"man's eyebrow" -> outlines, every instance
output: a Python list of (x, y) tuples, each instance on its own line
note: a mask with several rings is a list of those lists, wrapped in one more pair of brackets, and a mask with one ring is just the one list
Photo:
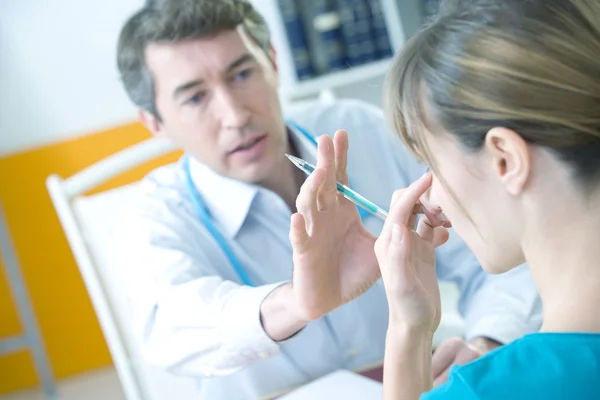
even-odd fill
[(240, 66), (248, 62), (254, 61), (254, 57), (250, 54), (249, 53), (245, 53), (231, 63), (229, 65), (226, 70), (226, 72), (230, 72)]
[(193, 80), (180, 85), (174, 90), (173, 94), (173, 98), (175, 98), (175, 99), (183, 93), (197, 86), (199, 86), (204, 82), (201, 80)]
[[(180, 85), (176, 87), (173, 93), (173, 98), (177, 98), (179, 96), (183, 93), (195, 87), (203, 84), (204, 80), (193, 80)], [(254, 57), (250, 53), (246, 53), (241, 56), (232, 62), (227, 66), (226, 71), (228, 73), (234, 70), (240, 66), (244, 64), (249, 62), (254, 61)]]

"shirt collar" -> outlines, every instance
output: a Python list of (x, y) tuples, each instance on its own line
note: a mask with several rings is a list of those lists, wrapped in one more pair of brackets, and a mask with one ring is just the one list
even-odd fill
[[(254, 199), (260, 191), (267, 190), (257, 185), (244, 182), (223, 176), (215, 172), (205, 165), (190, 156), (190, 171), (192, 180), (200, 194), (216, 225), (220, 227), (226, 235), (232, 238), (236, 236), (250, 211)], [(290, 137), (300, 156), (310, 163), (314, 163), (316, 159), (316, 146), (297, 129), (289, 126)]]

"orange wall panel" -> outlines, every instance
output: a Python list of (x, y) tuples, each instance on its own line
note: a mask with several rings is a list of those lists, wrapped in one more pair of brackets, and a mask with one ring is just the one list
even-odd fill
[(0, 393), (8, 393), (37, 385), (37, 379), (30, 354), (24, 351), (22, 352), (14, 353), (0, 358)]
[[(135, 123), (10, 156), (0, 160), (0, 200), (3, 205), (12, 238), (50, 359), (55, 377), (61, 378), (109, 364), (111, 360), (87, 292), (47, 192), (45, 182), (48, 175), (55, 173), (65, 178), (106, 157), (149, 137), (149, 133), (139, 124)], [(96, 191), (104, 190), (138, 180), (155, 167), (175, 160), (180, 156), (180, 152), (173, 152), (110, 181)], [(8, 326), (0, 328), (0, 333), (12, 334), (18, 327), (15, 323), (14, 307), (5, 294), (7, 290), (0, 281), (0, 311), (8, 310)], [(10, 362), (0, 359), (0, 376), (7, 376), (14, 367)], [(23, 383), (33, 381), (23, 378)]]
[(12, 298), (12, 294), (10, 291), (8, 283), (8, 279), (4, 272), (4, 266), (0, 259), (0, 340), (7, 337), (18, 335), (22, 332), (21, 324)]

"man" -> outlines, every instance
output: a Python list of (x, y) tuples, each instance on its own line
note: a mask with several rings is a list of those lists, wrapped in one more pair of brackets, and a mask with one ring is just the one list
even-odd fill
[[(350, 145), (348, 172), (352, 187), (380, 205), (387, 206), (395, 189), (406, 186), (425, 170), (387, 129), (380, 110), (354, 100), (300, 111), (284, 119), (277, 93), (277, 65), (265, 22), (249, 3), (241, 0), (166, 0), (145, 6), (128, 21), (121, 32), (118, 50), (118, 64), (126, 91), (139, 110), (140, 120), (154, 135), (168, 137), (188, 154), (181, 162), (158, 169), (143, 180), (139, 203), (123, 226), (124, 248), (120, 257), (129, 270), (133, 325), (148, 360), (177, 374), (200, 378), (202, 398), (253, 398), (293, 387), (339, 368), (358, 369), (382, 361), (388, 313), (384, 290), (378, 282), (359, 298), (344, 305), (332, 295), (328, 299), (330, 312), (323, 318), (308, 323), (300, 296), (317, 289), (292, 285), (292, 252), (288, 237), (290, 219), (304, 175), (285, 158), (285, 152), (315, 162), (315, 137), (342, 128), (348, 132)], [(456, 340), (443, 343), (436, 352), (437, 383), (442, 382), (452, 362), (466, 362), (495, 347), (537, 329), (540, 323), (537, 296), (526, 267), (509, 276), (492, 277), (485, 275), (463, 243), (456, 236), (438, 250), (438, 276), (458, 283), (461, 290), (460, 310), (465, 318), (468, 343)], [(383, 225), (376, 217), (366, 216), (363, 224), (376, 235)], [(359, 258), (347, 262), (361, 264)]]

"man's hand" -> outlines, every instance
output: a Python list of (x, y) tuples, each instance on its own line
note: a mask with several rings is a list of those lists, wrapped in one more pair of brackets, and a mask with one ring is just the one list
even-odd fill
[(453, 365), (462, 365), (474, 360), (494, 349), (502, 345), (500, 343), (487, 338), (478, 337), (466, 342), (460, 338), (455, 338), (447, 339), (439, 345), (433, 354), (432, 367), (434, 383), (434, 387), (441, 385), (447, 381), (450, 370)]
[(260, 309), (260, 318), (262, 326), (269, 337), (275, 341), (281, 341), (289, 338), (305, 327), (308, 321), (302, 318), (302, 316), (298, 311), (291, 284), (284, 284), (271, 292), (262, 303)]
[(336, 180), (348, 185), (346, 171), (348, 140), (346, 132), (337, 130), (333, 140), (326, 136), (321, 136), (318, 141), (317, 167), (302, 186), (297, 201), (297, 213), (292, 216), (291, 221), (290, 239), (293, 249), (293, 271), (292, 288), (300, 315), (308, 321), (317, 319), (362, 294), (380, 277), (380, 273), (374, 251), (375, 238), (363, 226), (356, 206), (336, 191)]

